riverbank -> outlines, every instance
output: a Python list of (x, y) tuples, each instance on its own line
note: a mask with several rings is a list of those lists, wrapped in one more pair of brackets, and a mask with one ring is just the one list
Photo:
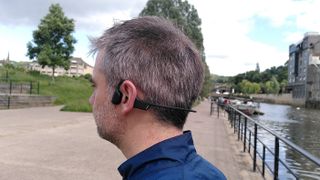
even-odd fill
[(216, 94), (214, 93), (210, 96), (212, 96), (212, 98), (218, 99), (219, 97), (223, 97), (229, 99), (233, 99), (246, 100), (250, 98), (253, 98), (254, 101), (259, 102), (273, 104), (289, 105), (297, 107), (305, 107), (305, 102), (303, 98), (299, 99), (296, 99), (292, 98), (292, 95), (288, 93), (284, 94), (277, 94), (279, 95), (271, 94), (260, 94), (242, 95), (236, 94), (230, 95), (226, 95)]
[(260, 102), (268, 103), (273, 104), (278, 104), (287, 105), (303, 107), (305, 106), (305, 103), (303, 99), (293, 99), (291, 94), (281, 94), (277, 95), (271, 94), (253, 94), (249, 96), (253, 97), (256, 100)]

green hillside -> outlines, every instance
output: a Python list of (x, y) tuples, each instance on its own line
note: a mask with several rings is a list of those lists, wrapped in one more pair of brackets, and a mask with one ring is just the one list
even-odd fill
[(65, 105), (62, 109), (64, 111), (89, 112), (93, 111), (92, 110), (88, 100), (91, 95), (92, 91), (93, 90), (89, 81), (89, 77), (68, 77), (64, 76), (56, 77), (53, 84), (51, 77), (46, 75), (43, 75), (38, 72), (34, 71), (27, 71), (22, 68), (10, 67), (8, 68), (0, 67), (0, 80), (2, 81), (6, 80), (7, 77), (14, 82), (28, 82), (33, 81), (36, 86), (39, 81), (39, 95), (46, 95), (58, 97), (57, 98), (54, 103), (56, 105)]

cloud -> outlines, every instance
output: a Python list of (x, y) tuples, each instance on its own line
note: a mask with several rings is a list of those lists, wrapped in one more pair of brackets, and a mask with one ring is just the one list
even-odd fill
[[(302, 1), (294, 0), (264, 0), (260, 1), (252, 0), (227, 0), (223, 1), (217, 0), (208, 1), (188, 0), (190, 4), (194, 5), (197, 10), (202, 21), (202, 31), (204, 38), (204, 43), (207, 65), (208, 63), (211, 73), (223, 75), (235, 75), (250, 70), (254, 70), (257, 62), (262, 70), (274, 66), (283, 65), (288, 58), (288, 46), (301, 40), (305, 32), (312, 31), (319, 31), (320, 27), (320, 13), (318, 13), (318, 7), (320, 7), (320, 1), (316, 0), (306, 0)], [(23, 28), (27, 27), (29, 32), (25, 32), (21, 36), (26, 34), (28, 38), (19, 39), (13, 34), (8, 35), (6, 34), (0, 35), (1, 42), (6, 42), (6, 46), (1, 46), (0, 59), (7, 54), (7, 50), (21, 53), (20, 57), (24, 57), (25, 47), (26, 42), (31, 40), (31, 31), (34, 30), (39, 23), (41, 18), (47, 14), (50, 4), (59, 2), (67, 16), (74, 19), (76, 23), (76, 35), (78, 42), (74, 55), (83, 57), (87, 61), (88, 42), (86, 36), (98, 36), (106, 29), (112, 26), (114, 20), (126, 20), (137, 16), (146, 4), (147, 0), (64, 0), (32, 0), (24, 1), (18, 0), (0, 1), (0, 2), (0, 25), (5, 26), (9, 29), (18, 27)], [(251, 38), (250, 33), (254, 31), (256, 27), (256, 22), (260, 19), (266, 20), (275, 29), (280, 30), (283, 35), (282, 39), (278, 39), (273, 42), (265, 43)], [(259, 36), (267, 36), (270, 34), (262, 34)]]
[[(207, 1), (204, 3), (201, 1), (191, 0), (190, 3), (194, 4), (202, 21), (202, 31), (204, 38), (205, 53), (208, 55), (206, 60), (210, 68), (211, 73), (223, 75), (233, 75), (255, 69), (257, 63), (259, 63), (261, 70), (275, 66), (283, 65), (288, 58), (288, 48), (290, 44), (295, 43), (302, 39), (304, 33), (313, 29), (320, 29), (320, 14), (317, 9), (320, 5), (320, 1), (307, 0), (305, 1), (283, 0), (269, 0), (263, 1), (249, 0), (235, 1), (237, 0), (215, 1)], [(257, 17), (265, 19), (276, 29), (282, 30), (283, 39), (277, 39), (272, 43), (268, 42), (264, 43), (250, 38), (250, 34), (255, 28)], [(259, 36), (268, 36), (268, 34), (262, 34)], [(285, 29), (290, 26), (294, 29)]]
[[(8, 50), (10, 53), (10, 57), (15, 60), (28, 60), (25, 55), (27, 51), (26, 47), (26, 43), (32, 40), (32, 31), (36, 29), (41, 20), (48, 12), (49, 6), (54, 3), (59, 3), (63, 9), (66, 16), (75, 20), (75, 35), (78, 41), (75, 45), (75, 51), (73, 55), (81, 57), (93, 65), (93, 58), (87, 57), (87, 53), (89, 50), (89, 42), (87, 39), (88, 36), (99, 36), (105, 29), (110, 28), (113, 24), (114, 20), (126, 20), (138, 16), (139, 13), (143, 8), (147, 0), (136, 0), (132, 1), (126, 0), (66, 0), (27, 0), (29, 1), (14, 0), (4, 1), (0, 0), (0, 59), (1, 59), (7, 56)], [(11, 34), (10, 29), (14, 29)]]
[(293, 44), (297, 43), (303, 39), (303, 37), (304, 33), (300, 31), (296, 32), (290, 32), (285, 35), (284, 40), (286, 42), (289, 44)]
[(26, 46), (27, 42), (31, 40), (32, 34), (31, 29), (23, 29), (15, 27), (16, 28), (7, 27), (0, 25), (0, 60), (1, 60), (6, 57), (9, 52), (10, 54), (10, 59), (12, 60), (21, 61), (25, 61), (29, 59), (25, 56), (27, 54), (27, 50)]
[(214, 54), (210, 55), (206, 55), (207, 58), (211, 58), (224, 59), (228, 58), (229, 57), (225, 55), (221, 55), (217, 54), (217, 55)]

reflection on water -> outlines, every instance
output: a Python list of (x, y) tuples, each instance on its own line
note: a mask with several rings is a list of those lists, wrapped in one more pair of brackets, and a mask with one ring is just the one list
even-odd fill
[[(279, 105), (260, 103), (260, 110), (265, 113), (263, 116), (257, 116), (253, 118), (256, 119), (261, 123), (265, 125), (269, 128), (277, 132), (277, 134), (290, 140), (320, 159), (320, 110), (307, 109), (301, 108), (297, 108), (289, 106), (283, 105)], [(320, 169), (308, 160), (302, 157), (298, 154), (289, 149), (283, 144), (281, 144), (280, 153), (280, 157), (291, 167), (300, 174), (300, 178), (305, 179), (320, 179)], [(273, 148), (274, 146), (274, 139), (272, 136), (268, 136), (266, 132), (260, 131), (259, 137), (270, 147)], [(280, 166), (280, 179), (293, 179), (286, 172), (285, 168)], [(271, 157), (267, 157), (270, 166), (273, 167), (273, 158), (270, 154)]]

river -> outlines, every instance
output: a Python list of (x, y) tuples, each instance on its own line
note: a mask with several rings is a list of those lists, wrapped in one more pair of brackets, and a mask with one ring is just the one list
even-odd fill
[[(303, 148), (305, 150), (317, 157), (320, 158), (320, 110), (309, 109), (292, 107), (291, 106), (260, 103), (260, 111), (264, 112), (265, 114), (261, 116), (255, 116), (254, 118), (264, 125), (273, 130), (282, 137), (286, 138)], [(320, 179), (320, 168), (304, 158), (288, 149), (282, 142), (280, 145), (280, 158), (299, 174), (300, 179)], [(274, 138), (270, 136), (265, 132), (261, 131), (259, 135), (263, 140), (270, 147), (274, 147)], [(280, 179), (295, 179), (289, 175), (283, 166), (278, 167), (280, 170), (279, 175)], [(273, 156), (266, 154), (267, 158), (270, 167), (273, 167)]]

